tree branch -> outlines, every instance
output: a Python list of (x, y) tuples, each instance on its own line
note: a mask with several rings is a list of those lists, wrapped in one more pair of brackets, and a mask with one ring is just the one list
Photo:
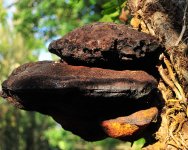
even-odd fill
[(179, 37), (176, 43), (175, 42), (175, 46), (179, 46), (178, 45), (182, 39), (184, 34), (186, 30), (186, 19), (188, 4), (188, 0), (186, 0), (186, 4), (184, 12), (183, 20), (183, 24), (181, 32)]

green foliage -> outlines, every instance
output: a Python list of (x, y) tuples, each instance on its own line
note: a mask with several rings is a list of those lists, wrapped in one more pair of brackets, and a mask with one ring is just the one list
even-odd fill
[(38, 113), (31, 112), (21, 111), (9, 105), (1, 100), (0, 109), (0, 134), (1, 138), (0, 143), (0, 149), (5, 150), (22, 150), (26, 149), (30, 150), (45, 149), (50, 146), (49, 145), (43, 133), (43, 129), (44, 130), (50, 126), (54, 126), (54, 122), (53, 122), (47, 118)]
[(16, 7), (18, 10), (14, 15), (15, 25), (16, 29), (20, 32), (26, 37), (37, 34), (38, 38), (45, 40), (45, 41), (51, 39), (49, 38), (55, 37), (59, 35), (63, 35), (68, 32), (77, 27), (87, 23), (99, 20), (101, 16), (100, 12), (102, 8), (101, 7), (103, 3), (107, 2), (107, 0), (98, 1), (90, 0), (82, 0), (78, 1), (72, 0), (58, 0), (60, 1), (52, 0), (42, 0), (44, 1), (36, 0), (32, 1), (28, 0), (22, 0), (17, 3)]
[(141, 149), (144, 145), (146, 141), (144, 140), (146, 139), (142, 138), (138, 140), (133, 143), (132, 148), (134, 150), (141, 150)]
[(118, 0), (116, 1), (111, 1), (107, 2), (102, 5), (103, 10), (102, 13), (103, 17), (99, 20), (102, 22), (115, 22), (119, 23), (119, 17), (120, 11), (122, 7), (122, 4), (126, 1), (124, 0)]
[(0, 20), (1, 24), (5, 25), (3, 24), (6, 22), (6, 18), (7, 14), (5, 8), (4, 9), (2, 0), (0, 0)]
[[(79, 138), (78, 136), (74, 135), (70, 132), (63, 130), (61, 127), (57, 126), (54, 128), (49, 128), (49, 129), (45, 131), (45, 135), (47, 138), (50, 145), (53, 149), (64, 150), (96, 150), (94, 149), (103, 150), (114, 150), (119, 148), (117, 147), (120, 143), (126, 146), (126, 144), (124, 144), (124, 142), (117, 140), (109, 138), (101, 141), (95, 142), (87, 142)], [(130, 146), (129, 147), (130, 149)]]
[[(43, 130), (47, 128), (55, 125), (55, 123), (43, 116), (37, 113), (28, 112), (17, 109), (8, 104), (2, 99), (0, 97), (0, 150), (21, 150), (28, 149), (26, 150), (42, 149), (46, 149), (49, 145), (43, 134)], [(2, 35), (0, 39), (0, 72), (1, 74), (0, 79), (0, 83), (2, 83), (12, 71), (14, 69), (19, 66), (19, 65), (29, 61), (36, 61), (38, 57), (33, 55), (33, 51), (26, 46), (28, 41), (19, 33), (14, 30), (11, 25), (9, 25), (6, 21), (7, 14), (5, 9), (3, 8), (2, 1), (0, 1), (0, 7), (2, 7), (0, 14), (1, 18), (0, 23), (0, 35)]]
[[(63, 35), (75, 28), (91, 22), (99, 21), (118, 22), (118, 17), (122, 6), (125, 0), (112, 1), (104, 0), (42, 0), (23, 0), (15, 2), (16, 12), (14, 13), (13, 26), (7, 23), (7, 10), (3, 6), (2, 0), (0, 0), (0, 35), (2, 35), (0, 41), (0, 73), (1, 71), (0, 82), (2, 83), (12, 71), (13, 69), (26, 62), (33, 61), (37, 61), (37, 56), (40, 52), (39, 49), (44, 48), (45, 44), (53, 39)], [(138, 150), (144, 145), (145, 141), (142, 139), (136, 141), (132, 144), (128, 142), (124, 142), (109, 138), (105, 140), (91, 143), (83, 140), (69, 132), (64, 130), (51, 119), (38, 113), (22, 111), (19, 110), (6, 103), (4, 100), (0, 99), (0, 150), (25, 150), (23, 149), (32, 150), (77, 150), (90, 150), (94, 149), (105, 150), (113, 150), (118, 149), (118, 146), (122, 146), (122, 149), (127, 149)]]
[(66, 150), (70, 150), (75, 148), (76, 143), (80, 143), (81, 142), (80, 138), (66, 131), (65, 131), (60, 127), (58, 126), (54, 128), (49, 128), (49, 129), (45, 131), (45, 135), (47, 138), (51, 147), (54, 149)]
[(103, 4), (102, 6), (103, 10), (102, 12), (103, 16), (100, 20), (102, 22), (112, 22), (117, 21), (117, 17), (119, 16), (119, 5), (117, 1), (111, 1), (113, 2), (108, 2)]
[(79, 1), (71, 0), (58, 0), (60, 1), (52, 0), (42, 0), (44, 1), (36, 0), (31, 1), (29, 0), (22, 0), (17, 3), (15, 7), (19, 10), (14, 14), (14, 22), (16, 29), (26, 37), (31, 37), (32, 33), (35, 37), (37, 33), (38, 38), (46, 41), (52, 38), (63, 35), (77, 27), (81, 26), (88, 23), (98, 21), (109, 21), (118, 22), (118, 17), (120, 12), (121, 6), (126, 0), (117, 0), (113, 1), (103, 0), (77, 0)]

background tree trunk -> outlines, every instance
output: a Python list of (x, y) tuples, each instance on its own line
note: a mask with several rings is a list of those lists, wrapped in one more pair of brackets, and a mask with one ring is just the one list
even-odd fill
[[(159, 130), (156, 135), (159, 140), (159, 142), (147, 147), (146, 149), (188, 149), (188, 132), (187, 109), (188, 85), (188, 57), (186, 56), (188, 52), (187, 48), (188, 36), (188, 29), (186, 28), (188, 24), (187, 6), (188, 4), (187, 0), (128, 0), (128, 5), (133, 15), (137, 17), (144, 23), (150, 34), (158, 38), (165, 48), (164, 54), (167, 59), (169, 59), (174, 73), (177, 80), (182, 87), (185, 94), (185, 96), (180, 102), (168, 101), (168, 99), (179, 99), (173, 95), (175, 94), (166, 94), (169, 89), (173, 91), (168, 84), (162, 81), (159, 88), (164, 91), (163, 95), (165, 95), (167, 100), (161, 114), (162, 121), (161, 126)], [(169, 79), (170, 77), (168, 73), (167, 74), (168, 67), (166, 66), (167, 69), (163, 69), (166, 74)], [(182, 112), (178, 110), (179, 106), (183, 109)], [(165, 85), (165, 88), (161, 88), (161, 85)], [(164, 66), (163, 60), (162, 65)], [(179, 116), (181, 113), (181, 117)]]

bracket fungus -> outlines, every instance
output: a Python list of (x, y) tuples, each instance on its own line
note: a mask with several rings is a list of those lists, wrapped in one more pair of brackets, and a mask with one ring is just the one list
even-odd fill
[(122, 24), (108, 23), (93, 23), (80, 28), (74, 30), (63, 37), (57, 40), (52, 42), (49, 46), (49, 51), (59, 56), (64, 60), (70, 64), (77, 65), (83, 65), (100, 67), (105, 68), (111, 68), (116, 70), (119, 69), (137, 69), (141, 70), (145, 68), (152, 67), (156, 64), (158, 54), (161, 50), (161, 47), (159, 43), (156, 38), (148, 34), (142, 33), (128, 27)]
[[(124, 26), (112, 23), (94, 23), (75, 30), (59, 40), (52, 42), (49, 47), (50, 51), (57, 54), (63, 59), (58, 62), (48, 61), (44, 61), (25, 64), (14, 70), (12, 74), (3, 82), (2, 87), (3, 91), (2, 96), (19, 108), (31, 111), (35, 111), (52, 116), (57, 122), (61, 124), (63, 128), (70, 131), (88, 141), (94, 141), (103, 139), (107, 137), (120, 138), (137, 138), (157, 118), (160, 108), (158, 99), (160, 96), (157, 86), (158, 82), (154, 77), (146, 72), (144, 66), (138, 69), (140, 64), (136, 65), (141, 59), (146, 66), (147, 60), (154, 60), (153, 53), (159, 53), (160, 45), (157, 40), (149, 35), (135, 31)], [(123, 63), (128, 69), (121, 70), (113, 69), (114, 66), (123, 66)], [(89, 64), (89, 66), (81, 66), (79, 65)]]

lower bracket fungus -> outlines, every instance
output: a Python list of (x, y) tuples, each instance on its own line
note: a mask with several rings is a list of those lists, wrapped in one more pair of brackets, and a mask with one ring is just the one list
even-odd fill
[[(17, 68), (3, 84), (3, 97), (8, 99), (12, 103), (21, 108), (31, 111), (37, 111), (46, 114), (51, 115), (67, 129), (79, 135), (83, 138), (89, 140), (95, 140), (99, 138), (91, 134), (95, 130), (94, 134), (101, 135), (102, 129), (103, 126), (99, 126), (101, 121), (124, 115), (129, 115), (137, 111), (155, 106), (156, 101), (150, 98), (157, 94), (157, 81), (150, 75), (143, 71), (131, 71), (127, 70), (123, 71), (116, 71), (108, 69), (95, 68), (80, 66), (73, 66), (62, 63), (58, 63), (47, 61), (42, 61), (44, 62), (29, 63)], [(153, 120), (148, 118), (149, 122), (145, 123), (147, 124)], [(156, 111), (154, 115), (158, 115)], [(136, 121), (133, 125), (137, 125)]]

